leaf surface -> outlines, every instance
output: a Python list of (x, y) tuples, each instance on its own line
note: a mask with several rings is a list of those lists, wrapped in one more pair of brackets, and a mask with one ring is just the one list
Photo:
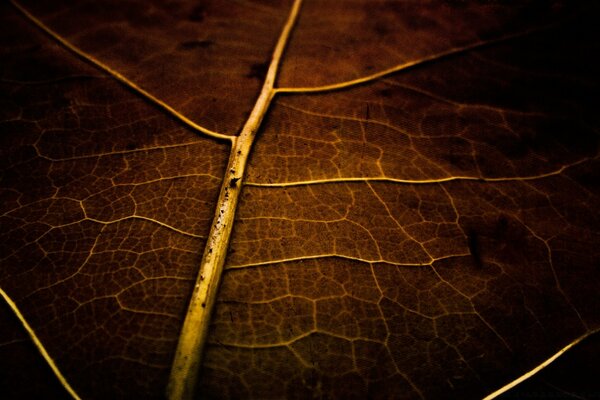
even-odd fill
[[(598, 118), (592, 99), (598, 94), (597, 62), (588, 56), (599, 50), (593, 15), (598, 7), (579, 4), (529, 2), (518, 5), (472, 2), (352, 2), (310, 1), (304, 3), (282, 59), (272, 99), (255, 139), (245, 175), (231, 179), (227, 158), (236, 141), (220, 140), (240, 132), (258, 96), (292, 2), (150, 2), (23, 3), (25, 15), (12, 5), (3, 5), (1, 100), (2, 238), (0, 286), (15, 302), (56, 364), (82, 398), (162, 398), (189, 300), (224, 188), (242, 188), (222, 281), (206, 345), (198, 390), (200, 398), (482, 398), (538, 365), (570, 343), (599, 329), (598, 216)], [(25, 345), (26, 336), (8, 310), (3, 309), (0, 346), (6, 368), (17, 358), (43, 364)], [(19, 378), (2, 378), (14, 399), (52, 389), (36, 384), (18, 389)], [(34, 375), (51, 374), (38, 365)]]

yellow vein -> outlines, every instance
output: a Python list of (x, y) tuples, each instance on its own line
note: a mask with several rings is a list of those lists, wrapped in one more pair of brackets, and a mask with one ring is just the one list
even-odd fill
[(589, 331), (558, 351), (558, 352), (534, 368), (513, 381), (492, 393), (484, 398), (483, 400), (491, 400), (497, 397), (526, 380), (530, 378), (545, 368), (566, 352), (579, 343), (583, 340), (592, 335), (600, 332), (600, 329), (596, 329), (598, 330)]
[[(318, 117), (330, 119), (336, 119), (344, 121), (350, 121), (359, 122), (383, 126), (400, 133), (409, 136), (416, 136), (389, 123), (384, 122), (373, 119), (366, 119), (353, 116), (334, 115), (330, 114), (316, 112), (296, 107), (280, 101), (279, 100), (277, 104), (284, 107), (304, 114), (313, 116)], [(326, 141), (323, 142), (327, 143)]]
[(435, 184), (456, 181), (500, 182), (525, 181), (531, 181), (550, 177), (562, 174), (565, 170), (588, 161), (597, 159), (597, 157), (592, 158), (585, 158), (571, 164), (565, 165), (556, 170), (537, 175), (510, 177), (499, 177), (495, 178), (487, 177), (461, 176), (453, 176), (436, 179), (426, 179), (420, 180), (402, 179), (386, 177), (357, 177), (339, 178), (319, 179), (302, 181), (275, 183), (244, 182), (244, 186), (261, 187), (289, 187), (311, 185), (318, 184), (341, 183), (350, 183), (357, 182), (361, 183), (370, 182), (386, 182), (406, 184)]
[(407, 263), (395, 262), (383, 259), (366, 259), (344, 255), (334, 254), (324, 254), (304, 256), (286, 258), (282, 259), (265, 261), (246, 264), (231, 265), (226, 267), (227, 270), (232, 270), (248, 268), (252, 268), (298, 261), (307, 261), (316, 259), (331, 258), (337, 258), (352, 261), (356, 261), (369, 264), (378, 263), (384, 263), (401, 267), (417, 267), (432, 266), (435, 262), (448, 259), (462, 257), (468, 257), (471, 255), (467, 253), (463, 254), (457, 254), (449, 255), (432, 259), (426, 262), (413, 262)]
[(473, 296), (469, 296), (457, 287), (450, 282), (443, 278), (436, 268), (432, 265), (432, 269), (440, 281), (447, 285), (452, 289), (470, 302), (473, 312), (487, 327), (504, 345), (511, 353), (513, 350), (509, 344), (485, 318), (475, 311), (475, 307), (472, 300)]
[[(369, 119), (352, 116), (330, 114), (317, 112), (300, 108), (278, 100), (277, 105), (308, 115), (322, 118), (333, 119), (344, 121), (352, 121), (381, 126), (385, 127), (410, 137), (417, 137), (422, 138), (422, 135), (414, 135), (407, 131), (395, 126), (390, 123), (373, 119)], [(454, 102), (450, 100), (444, 99), (428, 92), (419, 90), (409, 86), (398, 84), (390, 82), (390, 84), (414, 91), (415, 92), (421, 94), (460, 108), (465, 108), (467, 107), (485, 109), (499, 113), (508, 113), (535, 116), (545, 116), (541, 113), (528, 112), (509, 109), (505, 109), (481, 104), (473, 104)], [(435, 138), (450, 137), (455, 137), (455, 135), (440, 135)], [(327, 141), (322, 142), (329, 143)]]
[(43, 237), (49, 232), (56, 229), (78, 225), (85, 221), (88, 221), (103, 225), (112, 225), (124, 221), (135, 220), (139, 220), (152, 223), (170, 230), (184, 236), (195, 238), (205, 239), (207, 237), (204, 236), (185, 231), (155, 219), (143, 216), (133, 215), (123, 217), (112, 220), (102, 220), (87, 216), (86, 209), (83, 210), (85, 217), (79, 220), (57, 225), (44, 224), (50, 227), (48, 231), (37, 238), (36, 241)]
[(309, 331), (302, 333), (284, 341), (276, 343), (254, 344), (219, 342), (210, 343), (213, 345), (218, 345), (228, 347), (250, 349), (266, 349), (284, 347), (289, 347), (299, 341), (313, 335), (321, 335), (352, 342), (359, 341), (379, 344), (383, 344), (382, 341), (365, 337), (357, 336), (347, 336), (323, 329), (316, 328)]
[(172, 400), (193, 399), (204, 348), (206, 343), (212, 310), (214, 306), (226, 258), (240, 192), (249, 154), (258, 130), (275, 94), (274, 85), (280, 60), (299, 12), (301, 0), (295, 0), (275, 47), (261, 91), (251, 112), (238, 137), (231, 139), (232, 145), (225, 177), (222, 184), (211, 228), (204, 251), (197, 277), (180, 334), (167, 387), (167, 399)]
[(109, 66), (103, 63), (91, 55), (86, 53), (52, 30), (39, 19), (33, 15), (22, 6), (14, 0), (10, 0), (13, 5), (27, 18), (37, 26), (66, 48), (95, 66), (109, 74), (119, 81), (147, 99), (160, 107), (185, 124), (189, 127), (211, 137), (232, 142), (233, 138), (230, 136), (207, 129), (197, 124), (185, 116), (163, 101), (154, 96)]
[(53, 359), (48, 353), (34, 331), (16, 305), (4, 290), (0, 287), (0, 294), (14, 313), (29, 335), (35, 346), (41, 354), (44, 359), (50, 367), (61, 384), (74, 399), (80, 400), (80, 398), (68, 382), (56, 365)]
[(277, 93), (312, 93), (332, 91), (359, 85), (376, 80), (382, 77), (411, 68), (430, 62), (445, 58), (472, 50), (514, 39), (520, 37), (549, 28), (555, 25), (551, 25), (545, 27), (519, 32), (488, 41), (480, 41), (464, 46), (452, 48), (446, 51), (434, 54), (415, 60), (400, 64), (373, 74), (352, 80), (327, 85), (312, 87), (301, 87), (279, 88), (275, 89)]
[(205, 145), (204, 141), (193, 141), (191, 142), (169, 145), (147, 147), (131, 150), (119, 150), (112, 152), (88, 154), (61, 158), (54, 158), (41, 153), (38, 148), (38, 142), (34, 143), (33, 147), (39, 157), (52, 162), (61, 162), (94, 158), (101, 158), (121, 155), (125, 155), (139, 153), (148, 153), (156, 151), (163, 151), (171, 149), (191, 147), (198, 145)]
[[(70, 225), (79, 223), (85, 220), (105, 225), (111, 225), (119, 222), (131, 220), (139, 220), (149, 222), (160, 226), (185, 236), (196, 238), (204, 239), (207, 237), (200, 235), (196, 234), (179, 229), (171, 225), (167, 224), (155, 219), (143, 216), (137, 215), (132, 215), (113, 220), (105, 221), (89, 217), (87, 217), (83, 220), (78, 221), (74, 223), (65, 224)], [(60, 225), (52, 228), (57, 228), (61, 227), (66, 225)]]
[(409, 234), (399, 220), (395, 216), (393, 212), (390, 209), (388, 205), (375, 189), (373, 187), (370, 182), (367, 182), (367, 186), (371, 192), (377, 200), (386, 211), (389, 217), (396, 225), (401, 232), (407, 237), (414, 242), (417, 243), (424, 253), (428, 253), (427, 252), (423, 244), (413, 236)]
[(252, 344), (234, 343), (218, 342), (210, 343), (211, 345), (229, 347), (239, 348), (254, 349), (266, 349), (282, 347), (287, 347), (293, 344), (298, 341), (303, 339), (313, 334), (318, 332), (312, 330), (298, 335), (290, 339), (283, 342), (268, 344)]
[(281, 295), (263, 300), (249, 300), (245, 301), (239, 300), (220, 300), (219, 303), (224, 304), (244, 304), (248, 305), (267, 304), (288, 299), (293, 300), (297, 299), (304, 300), (308, 302), (313, 302), (317, 300), (330, 299), (334, 299), (340, 296), (339, 295), (321, 296), (313, 298), (308, 297), (300, 294), (293, 294), (289, 293), (287, 294)]

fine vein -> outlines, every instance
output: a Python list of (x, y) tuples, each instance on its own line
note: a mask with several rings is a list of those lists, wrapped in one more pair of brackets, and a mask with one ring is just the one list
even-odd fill
[(206, 135), (215, 138), (223, 140), (232, 141), (233, 137), (210, 130), (197, 124), (185, 116), (163, 101), (154, 96), (109, 66), (103, 63), (91, 55), (83, 51), (52, 30), (40, 20), (15, 1), (11, 0), (11, 2), (23, 15), (67, 49), (109, 74), (119, 81), (145, 98), (163, 109), (189, 127)]
[(197, 378), (207, 337), (211, 313), (214, 306), (227, 252), (239, 196), (249, 153), (261, 123), (275, 94), (274, 85), (280, 60), (299, 12), (301, 0), (295, 0), (286, 23), (283, 28), (274, 50), (262, 89), (252, 111), (239, 136), (231, 139), (232, 145), (228, 165), (221, 189), (210, 233), (204, 251), (199, 273), (193, 291), (180, 335), (167, 388), (167, 397), (171, 400), (193, 399)]
[(355, 79), (322, 86), (308, 87), (299, 87), (277, 88), (276, 93), (314, 93), (338, 90), (367, 83), (400, 71), (415, 67), (420, 65), (452, 56), (487, 46), (518, 38), (535, 32), (553, 27), (555, 25), (550, 25), (537, 29), (533, 29), (515, 33), (498, 38), (486, 41), (480, 41), (467, 45), (450, 49), (442, 52), (433, 54), (422, 58), (406, 62), (372, 74)]
[(6, 302), (18, 319), (27, 332), (36, 347), (55, 375), (58, 379), (60, 383), (72, 397), (77, 400), (80, 400), (80, 398), (62, 374), (49, 354), (35, 333), (33, 329), (26, 320), (14, 302), (2, 288), (0, 288), (0, 295)]

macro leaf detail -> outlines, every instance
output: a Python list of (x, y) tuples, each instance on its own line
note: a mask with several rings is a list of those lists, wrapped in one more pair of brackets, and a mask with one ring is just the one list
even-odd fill
[[(8, 301), (0, 310), (0, 357), (3, 369), (0, 390), (16, 400), (46, 393), (68, 397), (31, 343), (44, 350), (81, 399), (154, 398), (192, 396), (192, 385), (175, 390), (178, 360), (195, 353), (200, 364), (190, 367), (197, 398), (445, 399), (485, 397), (600, 328), (597, 293), (600, 288), (598, 215), (599, 121), (592, 99), (598, 94), (598, 62), (589, 56), (598, 51), (597, 5), (566, 2), (445, 2), (296, 0), (171, 2), (99, 1), (41, 3), (28, 0), (2, 6), (2, 63), (0, 89), (2, 231), (0, 286)], [(196, 353), (183, 345), (186, 331), (203, 331)], [(199, 327), (189, 320), (192, 308), (206, 308)]]

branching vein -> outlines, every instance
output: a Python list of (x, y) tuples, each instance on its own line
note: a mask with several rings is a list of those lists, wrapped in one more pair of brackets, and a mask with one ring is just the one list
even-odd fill
[(276, 92), (273, 88), (280, 60), (299, 12), (301, 0), (295, 0), (286, 23), (275, 46), (263, 86), (254, 107), (239, 136), (232, 139), (232, 146), (226, 173), (222, 184), (215, 214), (200, 266), (200, 272), (196, 281), (176, 350), (167, 389), (167, 396), (170, 400), (193, 399), (197, 377), (202, 358), (202, 353), (206, 343), (211, 313), (214, 306), (227, 252), (240, 192), (249, 154), (257, 132)]
[(553, 26), (553, 25), (536, 29), (519, 32), (491, 40), (477, 42), (467, 45), (450, 49), (445, 51), (414, 60), (403, 63), (367, 76), (347, 81), (327, 85), (311, 87), (299, 87), (277, 88), (275, 92), (282, 93), (315, 93), (332, 91), (360, 85), (373, 81), (386, 76), (431, 62), (480, 48), (528, 35)]
[(233, 137), (210, 130), (197, 124), (185, 116), (163, 101), (159, 99), (117, 71), (72, 44), (67, 40), (51, 29), (40, 20), (15, 1), (11, 0), (11, 2), (23, 15), (38, 27), (66, 48), (85, 60), (114, 77), (116, 79), (151, 102), (163, 109), (189, 127), (210, 137), (223, 140), (232, 141)]

